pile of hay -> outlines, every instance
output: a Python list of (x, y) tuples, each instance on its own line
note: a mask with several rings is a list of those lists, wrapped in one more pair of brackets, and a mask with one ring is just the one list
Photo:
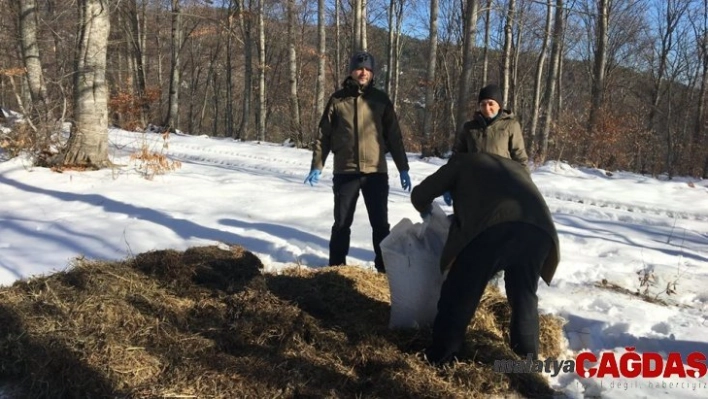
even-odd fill
[[(430, 341), (430, 331), (393, 331), (388, 329), (389, 305), (387, 277), (359, 268), (290, 269), (279, 275), (261, 273), (262, 265), (257, 257), (240, 247), (225, 250), (213, 246), (192, 248), (184, 252), (170, 250), (149, 252), (121, 262), (105, 262), (77, 259), (70, 270), (0, 288), (0, 386), (12, 387), (15, 397), (216, 397), (397, 397), (464, 398), (500, 395), (544, 396), (553, 394), (542, 375), (530, 374), (502, 374), (492, 371), (492, 360), (514, 358), (504, 341), (508, 328), (508, 309), (505, 298), (493, 289), (486, 293), (475, 322), (468, 331), (468, 348), (458, 363), (440, 369), (429, 366), (419, 354)], [(561, 323), (544, 315), (542, 319), (542, 358), (560, 355)]]

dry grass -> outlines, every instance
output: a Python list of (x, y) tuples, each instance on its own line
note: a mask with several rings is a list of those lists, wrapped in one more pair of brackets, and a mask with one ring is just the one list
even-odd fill
[[(531, 374), (506, 375), (493, 372), (491, 366), (494, 359), (514, 357), (502, 339), (507, 335), (508, 309), (504, 297), (489, 289), (468, 333), (468, 348), (459, 362), (444, 368), (432, 368), (419, 355), (430, 340), (430, 331), (393, 331), (387, 328), (389, 313), (388, 284), (384, 276), (356, 267), (326, 268), (318, 270), (292, 268), (280, 275), (262, 274), (259, 259), (239, 246), (227, 251), (214, 247), (197, 247), (181, 252), (171, 250), (150, 252), (122, 262), (100, 262), (78, 258), (70, 270), (0, 288), (0, 378), (15, 389), (14, 397), (124, 397), (128, 398), (187, 397), (212, 398), (338, 397), (457, 398), (525, 396), (536, 397), (553, 395), (542, 376)], [(560, 324), (548, 317), (542, 317), (542, 357), (559, 356)]]
[[(664, 306), (674, 306), (682, 308), (691, 308), (690, 305), (679, 303), (674, 300), (669, 298), (668, 296), (675, 293), (675, 281), (668, 283), (664, 291), (659, 291), (655, 294), (649, 293), (648, 289), (643, 289), (643, 286), (633, 291), (626, 288), (618, 284), (602, 279), (604, 280), (594, 283), (595, 287), (615, 292), (629, 296), (634, 297), (646, 302)], [(668, 298), (665, 299), (660, 298), (661, 294), (665, 294)]]
[(139, 150), (130, 155), (130, 161), (134, 163), (137, 171), (142, 174), (144, 178), (151, 180), (157, 175), (163, 175), (181, 168), (182, 163), (178, 160), (171, 160), (164, 152), (169, 146), (169, 131), (161, 132), (162, 144), (160, 149), (154, 149), (149, 146), (147, 142), (144, 142)]

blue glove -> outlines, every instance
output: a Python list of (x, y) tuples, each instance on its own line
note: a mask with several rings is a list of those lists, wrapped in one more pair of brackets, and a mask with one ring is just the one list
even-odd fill
[(446, 205), (451, 206), (452, 206), (452, 199), (451, 195), (449, 191), (445, 191), (447, 192), (443, 193), (443, 198)]
[(411, 182), (410, 177), (408, 171), (403, 171), (401, 172), (400, 173), (400, 177), (401, 183), (403, 190), (411, 191)]
[(304, 182), (304, 183), (308, 183), (309, 182), (311, 186), (317, 183), (318, 183), (320, 175), (321, 175), (321, 171), (317, 169), (312, 169), (306, 178)]

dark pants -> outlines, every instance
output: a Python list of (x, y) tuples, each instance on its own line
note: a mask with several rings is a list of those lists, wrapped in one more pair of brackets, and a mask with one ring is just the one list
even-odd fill
[(381, 272), (385, 271), (380, 248), (381, 241), (389, 234), (390, 230), (387, 205), (389, 189), (387, 173), (372, 173), (370, 174), (335, 174), (333, 180), (334, 202), (334, 223), (331, 230), (329, 265), (346, 265), (346, 255), (349, 253), (351, 228), (360, 189), (364, 198), (372, 231), (372, 238), (375, 255), (375, 268)]
[(463, 346), (467, 327), (472, 319), (488, 282), (498, 271), (504, 270), (506, 293), (511, 309), (510, 340), (512, 350), (524, 358), (530, 353), (535, 359), (538, 355), (539, 337), (539, 321), (536, 294), (541, 267), (553, 245), (550, 237), (540, 229), (530, 224), (513, 222), (500, 224), (489, 228), (464, 248), (456, 258), (442, 287), (433, 329), (433, 342), (426, 352), (429, 362), (442, 363), (449, 361)]

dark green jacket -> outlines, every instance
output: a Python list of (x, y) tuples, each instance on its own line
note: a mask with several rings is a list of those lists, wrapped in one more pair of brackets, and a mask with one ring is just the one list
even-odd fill
[(386, 93), (369, 85), (363, 89), (351, 78), (346, 78), (342, 89), (334, 93), (330, 98), (319, 124), (319, 135), (314, 145), (311, 168), (322, 170), (330, 151), (334, 154), (334, 173), (384, 173), (388, 172), (385, 154), (390, 152), (398, 170), (409, 171), (408, 162), (403, 143), (397, 117), (392, 104)]
[(444, 165), (414, 188), (411, 194), (411, 200), (415, 208), (420, 212), (426, 211), (434, 199), (449, 191), (453, 200), (455, 219), (451, 225), (448, 238), (442, 253), (440, 263), (441, 271), (447, 270), (461, 251), (480, 234), (490, 227), (503, 222), (525, 222), (538, 227), (552, 238), (554, 245), (542, 267), (541, 275), (545, 282), (550, 284), (560, 259), (558, 237), (550, 212), (542, 196), (526, 171), (519, 163), (493, 154), (477, 153), (473, 154), (456, 154)]
[(456, 136), (453, 152), (458, 153), (471, 153), (482, 152), (494, 154), (520, 162), (528, 171), (528, 157), (526, 152), (520, 124), (512, 112), (500, 109), (500, 115), (488, 124), (486, 119), (478, 111), (472, 120), (466, 122)]

